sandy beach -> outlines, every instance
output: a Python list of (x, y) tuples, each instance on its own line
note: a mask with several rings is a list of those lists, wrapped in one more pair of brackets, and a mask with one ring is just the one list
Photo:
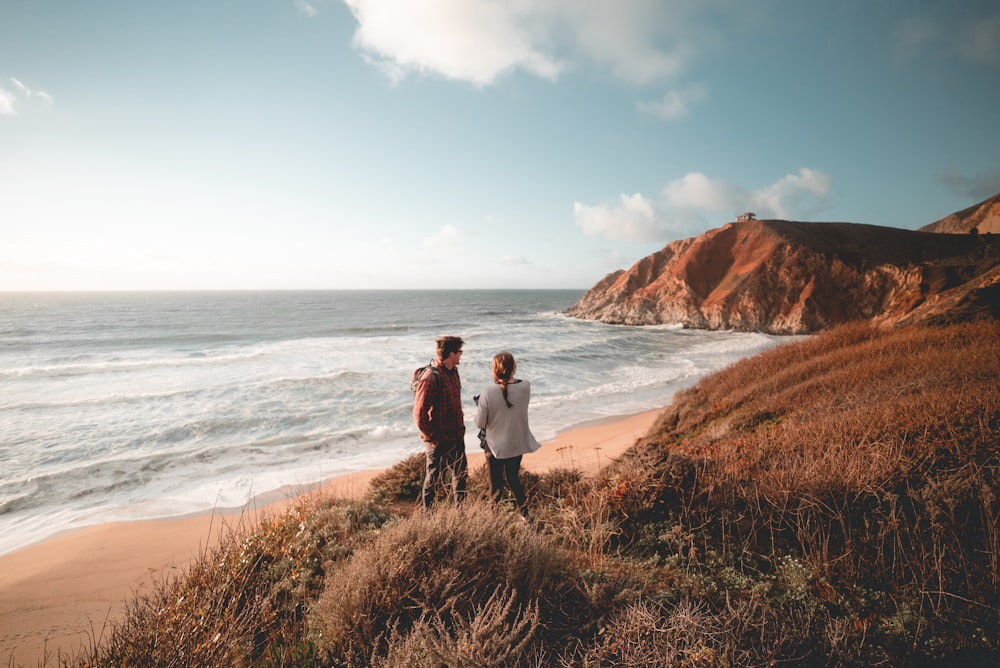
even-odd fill
[[(0, 665), (34, 667), (47, 656), (49, 665), (57, 665), (56, 657), (87, 645), (107, 633), (123, 611), (126, 600), (153, 587), (157, 582), (182, 572), (192, 560), (235, 523), (246, 522), (279, 508), (287, 499), (260, 507), (236, 509), (173, 519), (104, 524), (70, 532), (0, 557)], [(523, 468), (539, 473), (556, 467), (577, 468), (587, 475), (595, 475), (646, 433), (661, 411), (656, 410), (561, 432), (537, 452), (524, 457)], [(379, 471), (371, 470), (336, 478), (323, 484), (323, 490), (342, 497), (358, 497), (366, 491), (369, 482)], [(470, 467), (482, 463), (482, 454), (470, 453)]]

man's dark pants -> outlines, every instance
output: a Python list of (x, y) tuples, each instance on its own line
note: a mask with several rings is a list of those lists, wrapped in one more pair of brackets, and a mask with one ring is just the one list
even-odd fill
[(464, 441), (443, 441), (435, 445), (428, 444), (426, 454), (426, 474), (423, 487), (422, 499), (424, 509), (430, 509), (433, 505), (435, 499), (437, 488), (446, 472), (450, 472), (452, 479), (452, 489), (456, 504), (460, 504), (464, 499), (466, 494), (468, 467)]

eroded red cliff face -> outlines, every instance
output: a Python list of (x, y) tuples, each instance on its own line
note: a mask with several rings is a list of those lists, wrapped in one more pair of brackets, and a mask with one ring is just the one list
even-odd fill
[(905, 322), (941, 320), (961, 300), (967, 316), (999, 317), (1000, 263), (1000, 236), (964, 234), (938, 234), (850, 223), (809, 223), (771, 220), (732, 223), (690, 239), (677, 241), (636, 263), (629, 270), (611, 273), (585, 294), (567, 313), (577, 317), (628, 325), (679, 324), (689, 327), (789, 334), (811, 333), (844, 322), (862, 319), (888, 325)]

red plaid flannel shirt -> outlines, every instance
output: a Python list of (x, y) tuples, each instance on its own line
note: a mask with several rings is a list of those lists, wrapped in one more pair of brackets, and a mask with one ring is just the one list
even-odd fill
[(445, 442), (464, 441), (465, 428), (461, 397), (461, 386), (458, 369), (449, 370), (441, 359), (436, 359), (433, 364), (436, 372), (428, 371), (417, 385), (414, 399), (413, 418), (423, 441), (435, 444)]

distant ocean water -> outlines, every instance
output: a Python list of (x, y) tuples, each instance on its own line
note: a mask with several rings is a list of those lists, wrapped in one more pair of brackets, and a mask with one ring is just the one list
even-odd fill
[(619, 327), (561, 316), (583, 291), (504, 291), (359, 291), (166, 293), (0, 293), (0, 555), (68, 529), (109, 521), (157, 518), (242, 505), (256, 495), (356, 471), (390, 466), (422, 449), (411, 419), (410, 371), (434, 356), (434, 338), (448, 333), (464, 337), (466, 351), (460, 367), (470, 450), (476, 449), (472, 398), (489, 380), (489, 359), (500, 350), (510, 350), (518, 360), (518, 374), (533, 383), (530, 423), (542, 442), (577, 424), (666, 406), (676, 391), (693, 384), (699, 377), (780, 343), (778, 336), (690, 330), (671, 327)]

